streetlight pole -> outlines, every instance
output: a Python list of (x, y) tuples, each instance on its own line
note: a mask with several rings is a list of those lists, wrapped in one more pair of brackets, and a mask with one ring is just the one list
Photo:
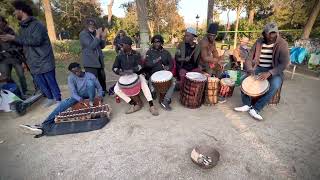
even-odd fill
[(197, 13), (196, 20), (196, 29), (198, 32), (198, 28), (199, 18), (200, 18), (198, 14)]

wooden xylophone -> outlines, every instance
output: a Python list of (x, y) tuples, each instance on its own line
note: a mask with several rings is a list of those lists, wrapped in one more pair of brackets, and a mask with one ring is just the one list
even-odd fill
[(69, 110), (64, 112), (58, 113), (60, 114), (56, 116), (55, 121), (56, 123), (69, 122), (76, 121), (80, 121), (93, 120), (106, 117), (109, 118), (110, 116), (111, 111), (111, 107), (107, 104), (100, 104), (100, 105), (93, 107), (88, 107), (80, 109), (74, 110)]

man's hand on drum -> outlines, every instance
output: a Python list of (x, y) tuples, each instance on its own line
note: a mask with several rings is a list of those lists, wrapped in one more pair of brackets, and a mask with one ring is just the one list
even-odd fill
[(258, 75), (258, 80), (263, 80), (261, 81), (266, 80), (271, 76), (271, 73), (269, 72), (263, 72)]

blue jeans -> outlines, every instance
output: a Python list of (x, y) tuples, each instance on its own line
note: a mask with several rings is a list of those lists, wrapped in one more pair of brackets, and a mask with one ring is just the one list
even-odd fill
[[(276, 75), (274, 76), (270, 76), (268, 79), (268, 80), (270, 84), (269, 90), (254, 104), (252, 104), (251, 99), (251, 97), (241, 92), (241, 96), (243, 104), (245, 105), (252, 106), (255, 110), (259, 112), (260, 111), (265, 107), (276, 93), (277, 91), (281, 86), (283, 80), (281, 76), (280, 75)], [(260, 74), (258, 73), (266, 72), (270, 70), (270, 68), (258, 67), (260, 66), (258, 66), (255, 71), (255, 74)], [(245, 79), (248, 76), (246, 75), (245, 75), (241, 77), (241, 81)]]
[(96, 89), (94, 81), (90, 80), (89, 79), (86, 85), (86, 88), (83, 90), (78, 92), (78, 95), (82, 97), (84, 99), (88, 99), (92, 102), (94, 102), (94, 100), (96, 93)]
[[(69, 108), (71, 107), (78, 102), (77, 100), (71, 97), (62, 101), (51, 113), (42, 124), (42, 128), (44, 132), (44, 133), (50, 129), (54, 123), (54, 120), (57, 115), (61, 112), (65, 111)], [(95, 85), (93, 81), (89, 81), (88, 80), (86, 89), (80, 92), (78, 92), (79, 96), (80, 96), (84, 99), (90, 98), (88, 99), (93, 102), (95, 97)]]
[(71, 97), (61, 101), (61, 102), (51, 113), (47, 118), (42, 124), (42, 129), (44, 133), (49, 130), (54, 123), (55, 116), (56, 116), (61, 112), (62, 112), (66, 110), (78, 102), (77, 100)]
[(46, 73), (39, 74), (33, 75), (34, 80), (41, 91), (48, 99), (53, 99), (54, 97), (56, 101), (61, 101), (61, 93), (55, 77), (55, 69), (53, 69), (53, 70)]

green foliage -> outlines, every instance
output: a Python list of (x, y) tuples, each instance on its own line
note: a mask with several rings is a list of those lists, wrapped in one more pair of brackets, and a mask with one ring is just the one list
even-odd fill
[(81, 54), (81, 48), (79, 40), (67, 40), (63, 41), (57, 41), (53, 43), (53, 48), (55, 53), (55, 57), (59, 60), (66, 60), (75, 59), (79, 59), (79, 58)]
[(52, 8), (54, 16), (55, 27), (57, 33), (61, 31), (62, 27), (63, 28), (70, 33), (71, 38), (76, 39), (78, 39), (80, 31), (84, 28), (83, 23), (84, 25), (84, 20), (87, 18), (95, 18), (98, 23), (99, 23), (101, 27), (103, 24), (107, 24), (103, 21), (107, 21), (101, 18), (101, 12), (100, 5), (94, 1), (86, 0), (51, 0), (52, 2)]

